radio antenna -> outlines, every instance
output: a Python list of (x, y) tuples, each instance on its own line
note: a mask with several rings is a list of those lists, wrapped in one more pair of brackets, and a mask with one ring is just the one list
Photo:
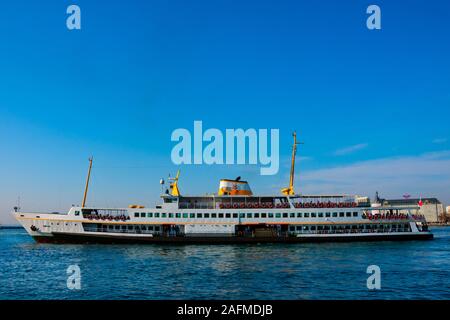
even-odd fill
[(290, 178), (289, 185), (288, 187), (281, 190), (282, 194), (287, 195), (295, 195), (294, 186), (295, 166), (295, 161), (297, 149), (297, 145), (301, 144), (305, 144), (302, 142), (298, 142), (296, 133), (294, 130), (293, 134), (293, 138), (292, 157), (291, 161)]
[(82, 207), (83, 209), (85, 206), (87, 195), (89, 184), (91, 171), (93, 159), (93, 157), (90, 157), (89, 160), (89, 166), (87, 178), (86, 183), (83, 199), (81, 208)]

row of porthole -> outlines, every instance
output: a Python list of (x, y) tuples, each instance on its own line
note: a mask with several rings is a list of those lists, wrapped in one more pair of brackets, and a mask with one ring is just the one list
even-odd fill
[(153, 213), (137, 212), (133, 213), (135, 218), (303, 218), (301, 217), (307, 218), (311, 217), (312, 218), (318, 217), (321, 218), (326, 217), (324, 218), (333, 217), (333, 218), (340, 217), (358, 217), (358, 212), (353, 212), (321, 212), (317, 213), (315, 212), (307, 213), (309, 212), (287, 213), (220, 213), (161, 213), (157, 212)]
[(136, 225), (138, 226), (130, 225), (114, 225), (116, 226), (110, 225), (101, 225), (103, 226), (99, 228), (107, 229), (122, 230), (143, 230), (156, 231), (160, 231), (160, 227), (158, 226), (142, 226)]
[[(69, 226), (69, 224), (67, 223), (65, 223), (65, 226)], [(56, 223), (57, 226), (61, 225), (59, 224), (61, 223)], [(54, 223), (52, 222), (49, 224), (54, 225)], [(75, 223), (74, 226), (77, 226), (77, 223)]]
[(323, 231), (334, 230), (344, 230), (342, 229), (350, 230), (348, 229), (357, 230), (366, 229), (370, 230), (385, 229), (405, 229), (409, 228), (409, 224), (387, 224), (373, 225), (367, 224), (369, 225), (360, 225), (362, 226), (354, 225), (344, 225), (322, 226), (290, 226), (288, 231), (306, 231), (310, 230), (312, 231), (319, 230), (317, 231), (325, 230)]

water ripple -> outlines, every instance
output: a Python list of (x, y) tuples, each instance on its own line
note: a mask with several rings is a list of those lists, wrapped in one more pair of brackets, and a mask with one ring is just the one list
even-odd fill
[[(450, 261), (448, 257), (450, 250), (450, 228), (434, 228), (435, 240), (429, 241), (366, 243), (336, 243), (281, 245), (277, 244), (259, 245), (183, 245), (66, 245), (36, 244), (23, 230), (0, 230), (0, 299), (450, 299)], [(382, 289), (378, 291), (369, 291), (366, 286), (367, 277), (366, 268), (372, 264), (379, 265), (382, 272)], [(74, 264), (80, 265), (82, 277), (82, 289), (78, 291), (67, 289), (67, 267)]]

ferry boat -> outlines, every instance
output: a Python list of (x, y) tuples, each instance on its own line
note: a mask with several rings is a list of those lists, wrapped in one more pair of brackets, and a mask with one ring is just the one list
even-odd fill
[(434, 238), (423, 216), (418, 213), (419, 207), (415, 208), (399, 206), (395, 207), (371, 206), (369, 198), (352, 195), (303, 195), (294, 193), (294, 175), (296, 151), (298, 142), (294, 132), (289, 186), (282, 189), (280, 195), (254, 196), (249, 185), (239, 177), (235, 179), (221, 179), (217, 194), (198, 196), (181, 196), (178, 184), (180, 171), (174, 178), (170, 178), (169, 189), (161, 195), (162, 203), (152, 208), (132, 204), (126, 208), (102, 208), (85, 206), (93, 158), (89, 158), (89, 167), (82, 205), (73, 207), (66, 213), (44, 213), (22, 212), (16, 207), (14, 211), (15, 217), (32, 237), (38, 242), (69, 243), (240, 243), (284, 243), (362, 241), (403, 240), (424, 240)]

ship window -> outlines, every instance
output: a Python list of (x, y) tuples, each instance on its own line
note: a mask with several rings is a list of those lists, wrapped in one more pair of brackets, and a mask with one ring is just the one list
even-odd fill
[(167, 216), (167, 213), (161, 213), (161, 217), (164, 218), (168, 217)]
[(339, 212), (339, 217), (344, 217), (344, 212)]
[(304, 217), (307, 218), (309, 217), (309, 213), (305, 212), (307, 213), (304, 213)]
[(117, 225), (113, 228), (116, 230), (120, 230), (120, 226)]
[(252, 213), (247, 213), (247, 218), (252, 218)]
[(330, 212), (326, 212), (325, 215), (326, 217), (330, 217), (331, 215), (331, 213)]
[(154, 217), (153, 216), (153, 213), (147, 213), (147, 217), (150, 218)]
[(154, 216), (156, 217), (154, 218), (159, 218), (160, 217), (160, 213), (159, 212), (155, 212)]
[(240, 213), (239, 216), (241, 218), (245, 218), (245, 214), (244, 213)]
[(122, 230), (126, 230), (126, 226), (124, 225), (122, 226), (121, 227)]
[(147, 229), (147, 227), (145, 226), (141, 226), (141, 230), (142, 230), (146, 231)]
[(174, 217), (173, 213), (169, 213), (169, 218), (173, 218)]
[(300, 226), (296, 226), (296, 230), (299, 231), (303, 230), (302, 229), (302, 227)]
[(204, 218), (209, 218), (210, 216), (210, 214), (209, 213), (205, 213), (204, 216)]
[(276, 218), (281, 218), (281, 213), (276, 213)]
[(183, 218), (188, 218), (188, 213), (183, 213)]
[(353, 217), (357, 217), (358, 216), (358, 212), (353, 212)]
[(223, 213), (219, 213), (218, 216), (220, 218), (224, 218), (224, 214)]
[(352, 229), (355, 230), (358, 228), (357, 225), (352, 225)]
[(275, 217), (274, 216), (274, 214), (272, 213), (268, 213), (268, 217), (271, 218)]
[(312, 212), (311, 215), (312, 218), (316, 217), (316, 213), (314, 212)]
[(237, 213), (233, 213), (233, 218), (238, 218), (238, 214)]
[(295, 231), (295, 226), (291, 226), (289, 227), (290, 231)]
[(346, 217), (351, 217), (351, 212), (346, 212)]
[(316, 226), (312, 226), (311, 225), (310, 230), (316, 230)]
[(195, 213), (190, 213), (189, 216), (191, 218), (195, 218)]
[(151, 231), (153, 231), (154, 227), (153, 229), (153, 226), (148, 226), (148, 230)]
[(202, 213), (197, 213), (197, 218), (202, 218)]
[(176, 218), (181, 218), (181, 213), (176, 213)]
[(260, 216), (260, 214), (258, 213), (254, 213), (254, 218), (259, 218)]
[(330, 230), (330, 226), (324, 226), (324, 230)]
[(318, 217), (323, 217), (323, 213), (321, 212), (319, 212), (318, 215)]
[(318, 226), (317, 229), (319, 230), (323, 230), (323, 226)]
[(301, 218), (302, 217), (302, 213), (300, 212), (297, 213), (297, 218)]
[(217, 218), (217, 214), (215, 213), (211, 213), (211, 218)]
[(283, 218), (288, 218), (288, 213), (283, 213)]
[(128, 226), (128, 230), (133, 230), (133, 226), (129, 225), (131, 226)]
[(135, 217), (139, 217), (139, 213), (137, 212), (135, 212), (134, 215)]
[(332, 215), (333, 217), (337, 217), (338, 215), (338, 213), (337, 212), (333, 212)]
[(75, 211), (75, 216), (79, 216), (80, 212), (81, 211)]
[(309, 230), (309, 226), (303, 226), (303, 230)]
[(226, 215), (226, 218), (231, 218), (231, 214), (230, 213), (226, 213), (225, 217)]
[(145, 218), (146, 217), (146, 213), (145, 212), (141, 212), (140, 215), (141, 218)]
[(160, 227), (158, 226), (156, 226), (154, 227), (155, 231), (159, 231), (160, 229)]
[(295, 218), (295, 213), (290, 213), (290, 218)]

